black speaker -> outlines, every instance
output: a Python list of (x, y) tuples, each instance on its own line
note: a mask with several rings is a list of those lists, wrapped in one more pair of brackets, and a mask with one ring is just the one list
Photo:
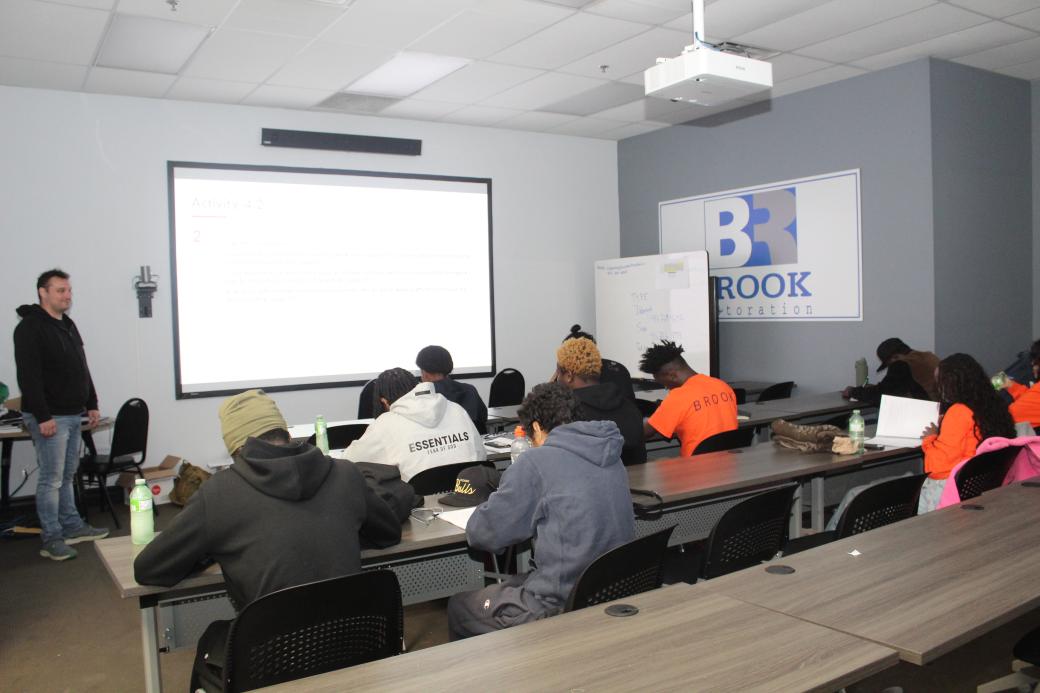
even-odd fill
[(262, 128), (261, 144), (266, 146), (313, 149), (416, 156), (421, 155), (422, 140), (381, 137), (359, 135), (302, 131)]

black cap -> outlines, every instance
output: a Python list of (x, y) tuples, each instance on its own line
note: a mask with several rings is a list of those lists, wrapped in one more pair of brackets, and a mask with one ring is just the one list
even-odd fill
[(440, 498), (439, 503), (446, 505), (460, 507), (474, 507), (486, 502), (491, 494), (498, 488), (501, 475), (499, 471), (491, 467), (479, 465), (465, 468), (458, 474), (454, 491)]
[(429, 373), (444, 375), (450, 374), (453, 369), (453, 363), (452, 358), (448, 350), (441, 346), (435, 345), (429, 345), (420, 350), (416, 357), (416, 364), (420, 369)]
[(887, 368), (889, 360), (894, 356), (898, 354), (904, 354), (910, 352), (911, 348), (899, 338), (888, 338), (881, 343), (877, 348), (876, 354), (881, 363), (877, 370), (879, 372)]

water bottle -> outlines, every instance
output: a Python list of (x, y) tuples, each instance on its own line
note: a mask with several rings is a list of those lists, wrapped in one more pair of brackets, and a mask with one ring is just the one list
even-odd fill
[(315, 423), (315, 444), (317, 448), (321, 450), (323, 454), (328, 455), (329, 453), (329, 447), (327, 431), (327, 424), (323, 415), (317, 415)]
[(521, 454), (532, 447), (530, 440), (527, 438), (523, 427), (518, 425), (514, 431), (514, 439), (510, 447), (510, 457), (512, 462), (515, 463)]
[(143, 545), (149, 543), (154, 537), (153, 501), (151, 492), (145, 479), (138, 478), (130, 495), (130, 518), (132, 543), (136, 545)]
[(991, 386), (997, 391), (1003, 390), (1009, 384), (1009, 378), (1006, 373), (1006, 372), (1002, 371), (991, 377)]
[(864, 444), (865, 422), (858, 409), (853, 411), (849, 421), (849, 437), (855, 448), (855, 453), (861, 453), (864, 449)]

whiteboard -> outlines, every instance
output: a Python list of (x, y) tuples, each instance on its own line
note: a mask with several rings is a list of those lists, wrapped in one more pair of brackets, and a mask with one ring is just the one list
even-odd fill
[(707, 251), (692, 251), (649, 256), (603, 260), (595, 262), (596, 334), (599, 349), (604, 358), (615, 360), (626, 366), (633, 377), (650, 377), (639, 372), (639, 362), (646, 348), (666, 338), (683, 346), (685, 360), (696, 372), (711, 374), (711, 330), (712, 316), (709, 294), (708, 258)]

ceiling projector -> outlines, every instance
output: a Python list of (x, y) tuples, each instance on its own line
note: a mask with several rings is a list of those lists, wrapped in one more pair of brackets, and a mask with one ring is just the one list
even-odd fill
[(751, 94), (772, 88), (773, 84), (771, 63), (713, 49), (695, 43), (676, 58), (659, 58), (657, 64), (644, 71), (645, 96), (691, 103), (704, 106), (712, 106), (738, 99)]

